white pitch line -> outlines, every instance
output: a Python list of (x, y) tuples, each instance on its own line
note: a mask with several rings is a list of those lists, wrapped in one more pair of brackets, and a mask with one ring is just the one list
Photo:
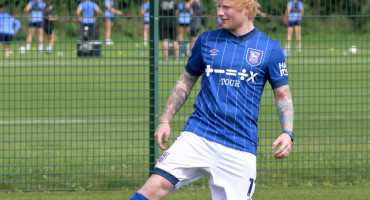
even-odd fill
[(118, 123), (137, 122), (143, 122), (148, 121), (142, 118), (131, 118), (129, 119), (106, 119), (86, 120), (79, 119), (69, 120), (20, 120), (4, 121), (0, 121), (1, 126), (2, 125), (17, 125), (42, 124), (46, 124), (50, 125), (55, 124), (83, 124), (102, 123)]
[[(56, 120), (0, 120), (0, 125), (38, 125), (36, 124), (45, 125), (51, 125), (56, 124), (58, 125), (63, 124), (67, 125), (76, 124), (80, 124), (111, 123), (129, 123), (136, 122), (136, 123), (140, 122), (145, 123), (149, 123), (149, 118), (145, 119), (146, 118), (127, 118), (125, 119), (100, 119), (90, 120), (86, 119), (86, 120), (82, 119), (62, 120), (64, 119)], [(176, 122), (186, 122), (187, 118), (186, 116), (179, 116), (175, 118)]]

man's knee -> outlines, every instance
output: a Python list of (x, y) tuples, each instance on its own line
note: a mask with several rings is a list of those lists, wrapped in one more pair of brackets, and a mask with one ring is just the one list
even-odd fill
[(146, 198), (153, 199), (161, 199), (165, 196), (173, 189), (174, 189), (174, 186), (170, 181), (163, 177), (159, 175), (155, 174), (153, 174), (148, 180), (145, 184), (145, 185), (137, 192)]

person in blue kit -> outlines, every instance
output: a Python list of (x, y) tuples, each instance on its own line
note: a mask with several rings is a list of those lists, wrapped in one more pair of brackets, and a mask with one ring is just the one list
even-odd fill
[(31, 0), (27, 5), (24, 10), (24, 12), (28, 14), (29, 12), (29, 27), (27, 36), (26, 40), (27, 44), (26, 45), (26, 51), (30, 51), (31, 49), (31, 45), (33, 36), (37, 28), (38, 38), (38, 50), (41, 51), (43, 50), (43, 11), (46, 6), (46, 4), (41, 0)]
[[(93, 35), (88, 39), (98, 39), (98, 32), (94, 30), (96, 30), (96, 24), (95, 26), (96, 18), (94, 17), (95, 11), (98, 15), (102, 14), (102, 12), (100, 8), (99, 8), (97, 4), (89, 0), (85, 0), (79, 4), (77, 10), (77, 15), (79, 18), (80, 23), (81, 21), (81, 26), (80, 31), (82, 31), (85, 29), (93, 30), (92, 31)], [(81, 16), (82, 13), (82, 18)], [(80, 36), (82, 35), (81, 33)]]
[[(294, 112), (291, 94), (289, 87), (287, 66), (280, 44), (255, 28), (253, 22), (259, 6), (258, 0), (217, 0), (218, 10), (217, 15), (222, 19), (222, 28), (211, 31), (203, 32), (196, 41), (186, 67), (173, 88), (154, 135), (158, 147), (165, 151), (157, 161), (154, 171), (143, 187), (132, 196), (131, 200), (144, 199), (154, 200), (163, 198), (171, 191), (175, 191), (183, 186), (210, 174), (209, 187), (211, 191), (212, 199), (248, 200), (253, 198), (256, 180), (256, 166), (258, 138), (257, 134), (258, 130), (257, 124), (261, 97), (267, 80), (271, 85), (275, 97), (278, 116), (281, 126), (281, 132), (277, 132), (277, 138), (272, 145), (272, 149), (278, 149), (272, 154), (275, 159), (285, 159), (291, 151), (291, 145), (294, 138), (293, 130)], [(168, 150), (164, 144), (169, 140), (170, 132), (170, 121), (184, 104), (200, 76), (201, 76), (201, 89), (193, 106), (194, 110), (180, 135)]]
[(294, 30), (295, 34), (295, 38), (297, 43), (296, 48), (297, 52), (301, 52), (302, 47), (301, 42), (302, 38), (301, 37), (301, 27), (302, 17), (304, 14), (304, 6), (302, 2), (297, 0), (293, 0), (288, 2), (286, 11), (287, 19), (287, 27), (288, 25), (287, 32), (287, 41), (284, 52), (285, 52), (288, 56), (291, 48), (291, 43), (293, 32)]
[(3, 8), (0, 7), (0, 43), (3, 43), (4, 49), (4, 56), (5, 58), (9, 58), (10, 54), (10, 44), (13, 39), (14, 35), (18, 32), (21, 26), (21, 23), (16, 19), (9, 14), (5, 12)]
[(113, 41), (111, 39), (111, 34), (114, 23), (114, 15), (123, 15), (123, 12), (114, 8), (114, 1), (112, 0), (105, 0), (104, 7), (105, 5), (105, 13), (104, 11), (105, 19), (106, 30), (105, 35), (105, 45), (109, 46), (113, 45)]
[(190, 23), (191, 19), (190, 8), (190, 0), (184, 0), (178, 4), (178, 13), (179, 31), (179, 35), (178, 37), (179, 41), (185, 40), (184, 39), (184, 29), (189, 36), (190, 30)]
[(195, 42), (202, 25), (201, 23), (201, 19), (203, 10), (203, 6), (200, 0), (191, 0), (190, 3), (190, 12), (191, 16), (190, 27), (190, 32), (191, 48), (193, 48)]
[(149, 31), (150, 25), (150, 5), (149, 0), (147, 0), (142, 4), (141, 9), (141, 14), (143, 15), (144, 19), (143, 18), (144, 23), (143, 36), (144, 42), (144, 46), (148, 45), (147, 44)]

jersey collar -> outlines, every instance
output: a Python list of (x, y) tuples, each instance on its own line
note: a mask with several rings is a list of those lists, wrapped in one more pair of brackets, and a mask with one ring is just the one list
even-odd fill
[(254, 29), (247, 33), (241, 36), (236, 36), (231, 33), (227, 30), (226, 30), (228, 37), (232, 42), (236, 44), (241, 44), (239, 43), (245, 42), (249, 40), (251, 38), (257, 33), (257, 29), (255, 27)]

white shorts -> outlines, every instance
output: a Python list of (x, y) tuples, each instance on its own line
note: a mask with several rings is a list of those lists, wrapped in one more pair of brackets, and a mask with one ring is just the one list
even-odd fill
[(212, 199), (217, 200), (225, 199), (234, 200), (251, 200), (254, 192), (256, 179), (256, 156), (250, 153), (233, 149), (208, 140), (195, 134), (188, 132), (182, 132), (173, 145), (167, 151), (163, 153), (161, 157), (157, 162), (154, 172), (159, 171), (163, 172), (158, 174), (168, 179), (175, 184), (174, 192), (181, 187), (197, 180), (210, 173), (209, 187), (212, 195)]

